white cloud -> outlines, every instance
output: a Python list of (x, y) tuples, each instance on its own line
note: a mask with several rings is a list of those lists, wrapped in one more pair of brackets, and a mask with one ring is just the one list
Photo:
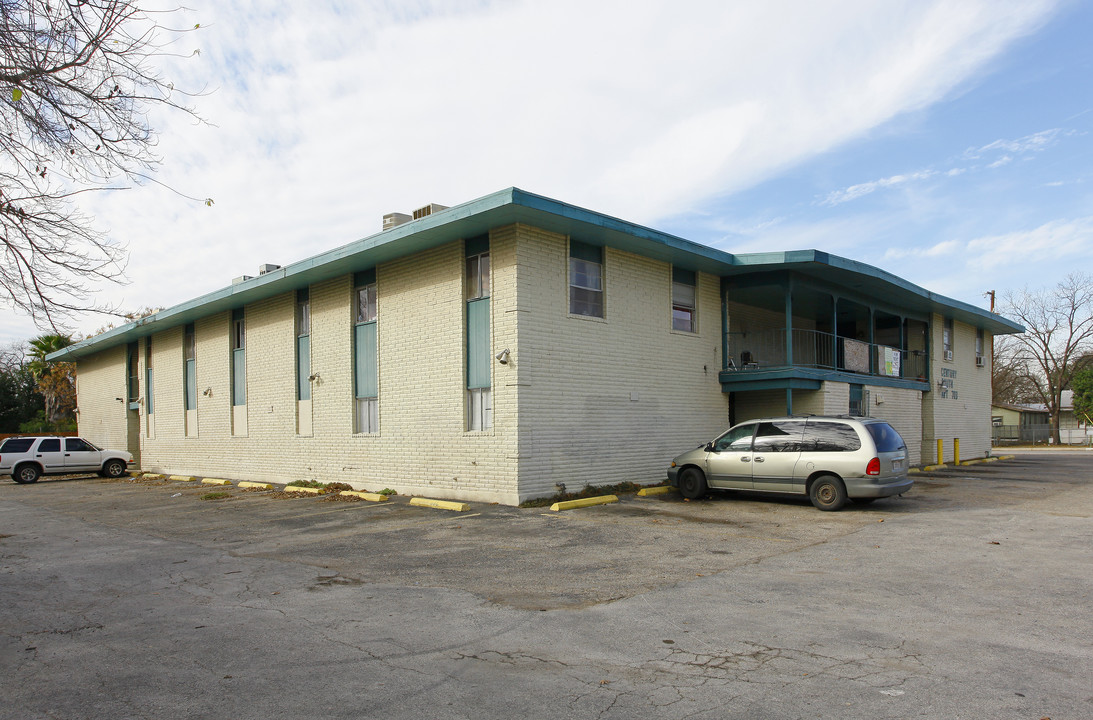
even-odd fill
[[(165, 165), (156, 178), (192, 196), (215, 198), (215, 207), (192, 204), (153, 186), (100, 198), (92, 209), (115, 238), (129, 245), (131, 286), (104, 289), (103, 300), (131, 307), (172, 304), (221, 287), (264, 262), (286, 263), (379, 231), (382, 213), (408, 210), (432, 201), (452, 205), (513, 185), (647, 224), (749, 187), (787, 167), (855, 138), (902, 113), (928, 106), (968, 81), (1012, 41), (1043, 23), (1055, 4), (1049, 0), (1001, 0), (814, 3), (798, 0), (748, 4), (701, 1), (685, 3), (604, 0), (333, 3), (266, 3), (255, 0), (224, 0), (191, 16), (204, 27), (181, 43), (180, 55), (200, 46), (203, 54), (164, 68), (180, 87), (216, 89), (195, 103), (212, 126), (195, 126), (181, 117), (156, 113)], [(856, 185), (830, 197), (832, 204), (931, 175), (924, 171)], [(102, 324), (98, 318), (82, 322), (89, 330)]]
[[(820, 204), (830, 206), (841, 204), (867, 195), (879, 189), (886, 189), (913, 181), (924, 180), (936, 175), (935, 171), (925, 170), (906, 174), (899, 174), (873, 181), (857, 184), (844, 189), (830, 193)], [(947, 174), (952, 175), (951, 171)]]
[(987, 152), (999, 150), (1009, 153), (1020, 154), (1041, 151), (1053, 144), (1060, 133), (1059, 127), (1035, 133), (1013, 140), (996, 140), (973, 151), (969, 151), (974, 157), (978, 157)]
[(1084, 261), (1093, 251), (1093, 216), (1072, 219), (1054, 220), (1032, 229), (973, 239), (967, 243), (966, 252), (971, 261), (986, 268), (995, 268), (1003, 265), (1017, 267), (1034, 263), (1048, 262), (1058, 266), (1060, 276), (1068, 258), (1079, 257)]

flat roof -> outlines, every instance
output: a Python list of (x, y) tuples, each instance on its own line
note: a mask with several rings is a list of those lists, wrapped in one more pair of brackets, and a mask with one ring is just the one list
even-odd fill
[(321, 281), (362, 270), (464, 238), (487, 233), (490, 229), (521, 223), (670, 263), (679, 267), (725, 277), (775, 270), (791, 270), (842, 283), (916, 310), (941, 313), (996, 334), (1024, 332), (1024, 328), (994, 313), (933, 293), (872, 266), (814, 250), (736, 255), (626, 221), (512, 187), (423, 217), (212, 292), (114, 328), (49, 355), (48, 360), (73, 360), (205, 317), (308, 286)]

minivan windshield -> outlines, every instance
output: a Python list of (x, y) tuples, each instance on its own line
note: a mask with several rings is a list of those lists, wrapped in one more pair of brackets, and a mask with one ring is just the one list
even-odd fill
[(876, 422), (874, 423), (867, 423), (865, 426), (873, 439), (878, 453), (893, 452), (906, 449), (906, 445), (898, 432), (888, 424), (884, 422)]

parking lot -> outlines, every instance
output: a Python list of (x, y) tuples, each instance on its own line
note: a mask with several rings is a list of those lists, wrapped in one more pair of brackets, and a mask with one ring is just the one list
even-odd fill
[(226, 499), (202, 500), (211, 488), (166, 481), (107, 481), (97, 477), (51, 478), (26, 487), (0, 480), (0, 586), (3, 717), (390, 717), (755, 718), (842, 717), (1076, 718), (1093, 716), (1093, 622), (1088, 611), (1093, 585), (1093, 489), (1088, 452), (1020, 453), (1014, 460), (920, 475), (909, 494), (834, 513), (820, 513), (805, 500), (726, 494), (688, 503), (673, 493), (569, 512), (476, 505), (462, 513), (410, 506), (404, 497), (384, 503), (334, 501), (325, 497), (287, 498), (229, 487)]

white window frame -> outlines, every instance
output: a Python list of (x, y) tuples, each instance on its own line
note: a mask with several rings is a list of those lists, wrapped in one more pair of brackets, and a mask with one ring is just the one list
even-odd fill
[(492, 428), (492, 394), (490, 388), (467, 389), (467, 431), (484, 431)]

